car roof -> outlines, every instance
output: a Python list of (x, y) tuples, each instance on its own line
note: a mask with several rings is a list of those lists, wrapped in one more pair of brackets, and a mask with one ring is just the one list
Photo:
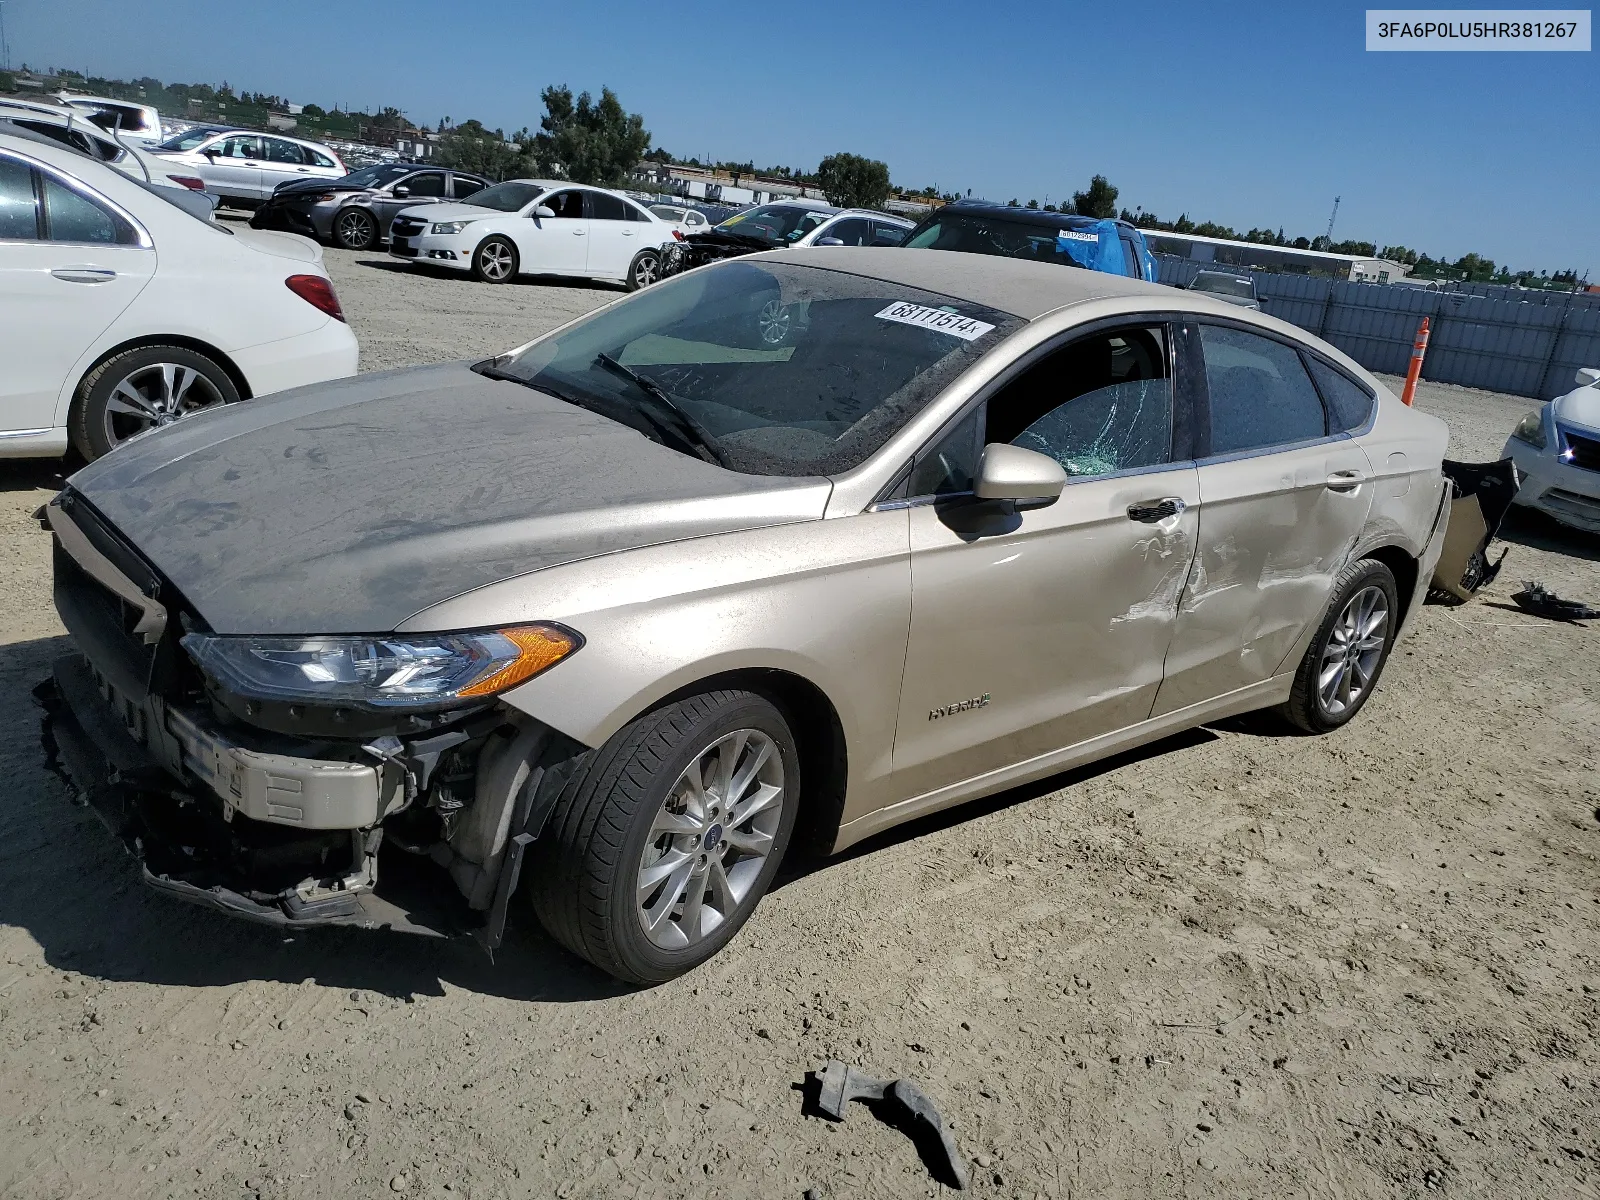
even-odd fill
[[(934, 210), (924, 220), (935, 217), (944, 212), (981, 214), (999, 216), (1029, 224), (1054, 228), (1079, 228), (1095, 222), (1098, 218), (995, 203), (990, 201), (968, 200), (963, 199)], [(1130, 229), (1137, 228), (1126, 222), (1114, 217), (1119, 226)]]
[(902, 247), (807, 247), (781, 250), (777, 261), (817, 266), (970, 301), (1029, 320), (1071, 304), (1092, 300), (1131, 297), (1146, 298), (1158, 307), (1235, 314), (1238, 308), (1207, 300), (1199, 300), (1171, 288), (1102, 272), (991, 255), (938, 250), (908, 250)]
[(909, 226), (915, 224), (915, 222), (903, 216), (866, 208), (849, 208), (841, 210), (838, 215), (857, 215), (868, 216), (878, 219), (900, 222)]

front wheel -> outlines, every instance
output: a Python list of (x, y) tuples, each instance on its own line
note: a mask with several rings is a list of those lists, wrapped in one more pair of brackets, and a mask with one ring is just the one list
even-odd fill
[(121, 352), (98, 366), (81, 383), (69, 417), (69, 432), (74, 447), (86, 459), (95, 460), (140, 433), (174, 422), (197, 411), (240, 400), (239, 391), (225, 370), (209, 357), (183, 347), (158, 345)]
[(659, 254), (653, 250), (644, 250), (637, 255), (630, 266), (626, 282), (627, 290), (636, 291), (649, 286), (658, 281), (661, 276), (661, 263)]
[(547, 931), (570, 950), (623, 981), (639, 984), (657, 984), (691, 970), (716, 954), (749, 918), (777, 870), (794, 827), (800, 782), (796, 745), (782, 713), (764, 697), (744, 691), (709, 691), (666, 705), (628, 724), (595, 753), (564, 790), (532, 852), (527, 872), (534, 910)]
[(338, 212), (333, 223), (333, 240), (339, 248), (354, 251), (365, 251), (374, 247), (380, 238), (377, 223), (372, 213), (357, 207), (348, 207)]
[(481, 282), (496, 284), (507, 283), (515, 278), (519, 268), (518, 255), (515, 245), (507, 238), (496, 235), (485, 239), (474, 251), (471, 262), (473, 276)]
[(1337, 579), (1328, 610), (1297, 671), (1291, 697), (1281, 712), (1292, 724), (1309, 733), (1329, 733), (1350, 721), (1369, 699), (1378, 681), (1398, 631), (1398, 589), (1391, 568), (1373, 559), (1362, 559), (1348, 566)]

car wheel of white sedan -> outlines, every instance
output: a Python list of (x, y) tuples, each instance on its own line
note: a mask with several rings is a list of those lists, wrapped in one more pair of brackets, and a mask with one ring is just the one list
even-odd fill
[(630, 267), (627, 279), (627, 290), (636, 291), (651, 285), (660, 278), (661, 270), (660, 257), (655, 250), (646, 250), (640, 252), (634, 259)]
[(85, 459), (99, 458), (134, 436), (174, 422), (197, 411), (240, 400), (238, 389), (225, 371), (210, 358), (181, 346), (140, 347), (114, 356), (92, 371), (81, 384), (69, 419), (72, 444)]
[(776, 873), (794, 827), (800, 784), (797, 749), (783, 714), (766, 698), (744, 691), (710, 691), (662, 707), (625, 726), (576, 770), (534, 846), (529, 871), (534, 909), (547, 931), (567, 948), (620, 979), (642, 984), (658, 983), (684, 973), (715, 955), (748, 919)]
[(508, 238), (497, 235), (485, 239), (474, 251), (472, 259), (472, 273), (479, 281), (494, 284), (506, 283), (514, 279), (518, 272), (519, 264), (516, 247)]
[(340, 248), (355, 251), (369, 250), (378, 242), (379, 234), (376, 219), (368, 212), (358, 207), (347, 207), (337, 214), (333, 223), (333, 239)]
[(1362, 559), (1345, 568), (1336, 582), (1326, 614), (1297, 671), (1291, 697), (1283, 712), (1290, 722), (1309, 733), (1327, 733), (1344, 725), (1366, 704), (1376, 686), (1397, 633), (1399, 613), (1397, 584), (1389, 566), (1372, 559)]

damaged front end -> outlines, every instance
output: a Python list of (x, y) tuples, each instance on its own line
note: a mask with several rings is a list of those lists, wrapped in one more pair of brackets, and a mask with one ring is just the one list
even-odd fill
[[(145, 883), (166, 895), (280, 929), (338, 924), (438, 936), (473, 935), (490, 950), (499, 945), (522, 857), (562, 785), (562, 764), (582, 748), (527, 717), (508, 713), (488, 691), (398, 712), (359, 702), (303, 703), (272, 695), (270, 675), (234, 684), (225, 669), (199, 668), (216, 639), (173, 587), (70, 488), (40, 512), (55, 541), (55, 603), (81, 653), (62, 658), (35, 692), (45, 711), (44, 742), (51, 762), (140, 862)], [(332, 675), (323, 661), (305, 661), (336, 639), (250, 639), (249, 663)], [(275, 656), (261, 642), (299, 644), (296, 654)], [(508, 669), (488, 658), (472, 667), (480, 674)], [(464, 638), (508, 641), (494, 632)]]
[(728, 233), (714, 229), (703, 233), (691, 234), (664, 247), (661, 259), (662, 276), (666, 277), (717, 261), (780, 248), (782, 244), (746, 235)]

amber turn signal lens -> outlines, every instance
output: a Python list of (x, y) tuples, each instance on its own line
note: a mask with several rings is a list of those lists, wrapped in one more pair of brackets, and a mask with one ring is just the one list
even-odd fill
[(458, 695), (463, 698), (492, 695), (521, 683), (554, 665), (578, 647), (579, 642), (574, 634), (554, 626), (543, 625), (501, 629), (496, 632), (518, 648), (518, 657), (460, 691)]

